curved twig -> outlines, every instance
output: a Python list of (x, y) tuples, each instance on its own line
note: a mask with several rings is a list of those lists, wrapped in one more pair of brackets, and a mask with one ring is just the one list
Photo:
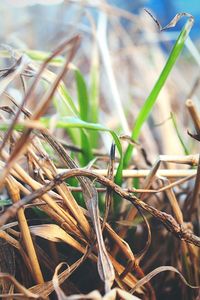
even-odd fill
[(144, 202), (135, 196), (128, 192), (123, 190), (122, 188), (107, 178), (96, 174), (90, 170), (81, 169), (75, 168), (77, 169), (72, 169), (65, 172), (59, 174), (51, 181), (41, 188), (35, 191), (30, 195), (25, 197), (21, 200), (16, 203), (9, 208), (7, 210), (0, 218), (0, 226), (4, 225), (7, 220), (11, 217), (15, 215), (18, 209), (24, 205), (39, 197), (63, 182), (65, 180), (72, 177), (78, 177), (83, 176), (95, 179), (100, 183), (107, 187), (111, 188), (115, 193), (129, 201), (134, 205), (138, 206), (149, 213), (165, 225), (165, 227), (177, 237), (182, 240), (200, 247), (200, 237), (196, 236), (190, 231), (184, 228), (183, 224), (179, 224), (172, 216), (155, 208)]

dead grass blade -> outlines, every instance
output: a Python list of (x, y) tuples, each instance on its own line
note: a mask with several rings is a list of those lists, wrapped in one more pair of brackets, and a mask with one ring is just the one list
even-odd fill
[[(81, 175), (85, 174), (86, 176), (95, 178), (104, 185), (112, 187), (114, 191), (120, 195), (122, 197), (123, 197), (131, 202), (135, 205), (137, 205), (141, 208), (148, 212), (156, 218), (160, 220), (167, 228), (167, 229), (173, 233), (179, 238), (184, 240), (197, 246), (200, 246), (200, 238), (194, 235), (190, 232), (182, 228), (182, 224), (178, 224), (172, 216), (160, 211), (137, 198), (137, 197), (133, 196), (126, 192), (117, 185), (113, 183), (108, 179), (102, 176), (98, 176), (92, 172), (90, 171), (74, 169), (73, 172), (74, 176)], [(68, 172), (62, 174), (67, 177), (67, 173), (70, 177), (71, 176), (72, 172)]]
[(41, 77), (41, 76), (49, 62), (51, 62), (52, 59), (58, 55), (72, 42), (73, 42), (74, 38), (71, 39), (66, 41), (65, 41), (44, 61), (36, 75), (35, 79), (34, 80), (24, 98), (17, 112), (9, 129), (5, 135), (2, 143), (0, 147), (0, 153), (5, 145), (18, 119), (20, 114), (23, 109), (24, 105), (25, 105), (32, 95)]
[(60, 264), (56, 267), (52, 281), (53, 283), (54, 289), (58, 298), (58, 300), (63, 300), (67, 298), (63, 291), (62, 290), (59, 285), (58, 274), (58, 272), (62, 265), (63, 267), (64, 263), (62, 263)]
[(119, 299), (134, 300), (141, 300), (141, 299), (125, 291), (118, 288), (114, 288), (109, 292), (105, 295), (103, 296), (102, 297), (99, 291), (95, 290), (86, 295), (82, 294), (69, 296), (66, 296), (62, 294), (60, 294), (60, 298), (57, 299), (61, 300), (78, 300), (85, 299), (92, 300), (90, 299), (97, 300), (115, 300)]
[(31, 292), (22, 285), (12, 276), (8, 274), (4, 273), (0, 273), (0, 277), (1, 279), (5, 279), (11, 281), (14, 285), (17, 290), (21, 293), (21, 295), (19, 294), (15, 295), (15, 294), (0, 295), (3, 298), (10, 299), (8, 298), (23, 299), (39, 299), (42, 297), (39, 295), (35, 294)]
[[(22, 200), (19, 205), (23, 205), (23, 204), (33, 200), (35, 198), (42, 195), (59, 184), (65, 179), (69, 178), (73, 176), (79, 177), (86, 176), (93, 178), (102, 184), (110, 187), (120, 196), (128, 200), (134, 205), (138, 206), (152, 215), (160, 221), (165, 225), (167, 229), (180, 239), (200, 247), (200, 238), (192, 233), (193, 232), (186, 230), (188, 229), (183, 228), (182, 224), (178, 224), (176, 220), (170, 215), (155, 208), (140, 200), (140, 199), (125, 191), (120, 187), (116, 184), (109, 180), (109, 179), (102, 176), (98, 175), (93, 172), (89, 170), (76, 169), (72, 169), (69, 171), (67, 171), (56, 176), (53, 181), (50, 182), (43, 187)], [(0, 224), (4, 225), (3, 224), (2, 219), (4, 219), (4, 213), (0, 218)]]
[[(53, 224), (42, 224), (44, 225), (30, 226), (30, 230), (32, 234), (37, 235), (43, 238), (56, 242), (64, 242), (71, 246), (80, 252), (84, 254), (85, 254), (85, 248), (77, 241), (69, 235), (62, 229), (58, 226)], [(116, 270), (119, 274), (123, 272), (123, 268), (111, 255), (109, 259), (110, 259)], [(125, 283), (131, 287), (135, 282), (136, 280), (130, 272), (124, 279)], [(97, 263), (97, 256), (91, 253), (88, 253), (89, 258), (93, 261)], [(41, 287), (42, 290), (42, 284), (40, 287)]]
[[(100, 220), (98, 205), (98, 196), (97, 192), (89, 178), (81, 177), (81, 175), (78, 179), (82, 188), (83, 192), (83, 196), (91, 219), (93, 224), (94, 229), (97, 237), (98, 246), (99, 250), (98, 269), (101, 279), (105, 282), (105, 290), (108, 291), (112, 285), (114, 280), (115, 275), (114, 270), (107, 253), (102, 234)], [(78, 167), (77, 165), (66, 152), (63, 147), (50, 136), (47, 131), (43, 131), (43, 135), (52, 147), (58, 152), (60, 157), (68, 167), (73, 169)]]
[(176, 14), (176, 15), (172, 20), (172, 21), (165, 26), (163, 28), (162, 26), (158, 20), (153, 16), (149, 10), (145, 9), (143, 9), (147, 12), (157, 25), (160, 31), (163, 31), (167, 29), (175, 27), (177, 23), (181, 18), (186, 16), (190, 18), (192, 21), (193, 22), (194, 22), (194, 18), (191, 14), (183, 12), (184, 13), (180, 13)]
[[(58, 281), (60, 285), (68, 278), (69, 278), (74, 271), (83, 263), (90, 253), (91, 250), (89, 249), (86, 251), (85, 251), (84, 255), (74, 263), (71, 265), (65, 270), (59, 274), (57, 276), (57, 281)], [(42, 295), (43, 297), (47, 297), (48, 296), (54, 291), (54, 287), (53, 280), (46, 282), (43, 284), (41, 284), (31, 287), (29, 290), (34, 293)]]
[(137, 282), (137, 283), (134, 287), (130, 292), (133, 293), (140, 287), (142, 286), (150, 280), (155, 276), (160, 273), (163, 272), (167, 271), (171, 271), (177, 273), (180, 277), (182, 281), (183, 281), (185, 285), (189, 286), (191, 288), (195, 289), (199, 289), (200, 287), (194, 286), (187, 282), (183, 275), (177, 269), (172, 266), (162, 266), (155, 269), (143, 278)]
[[(132, 253), (127, 244), (122, 240), (120, 242), (120, 240), (116, 234), (111, 228), (109, 230), (109, 226), (106, 226), (107, 231), (108, 229), (109, 234), (119, 245), (125, 255), (133, 260), (134, 260), (134, 257)], [(35, 191), (35, 192), (16, 203), (3, 214), (7, 214), (8, 210), (12, 211), (12, 207), (14, 212), (16, 212), (20, 205), (23, 205), (28, 202), (32, 200), (36, 197), (40, 197), (42, 193), (45, 193), (44, 188), (46, 187), (44, 186), (41, 190)], [(123, 272), (123, 268), (114, 258), (110, 257), (111, 260), (116, 270), (119, 274)], [(131, 287), (133, 283), (134, 283), (136, 279), (129, 273), (124, 279), (125, 282)], [(74, 245), (77, 249), (83, 253), (84, 249), (80, 246), (77, 246), (77, 241), (73, 241), (73, 243), (71, 243), (71, 237), (69, 243), (70, 243)], [(51, 232), (50, 237), (46, 230), (43, 235), (47, 234), (49, 239), (52, 240), (52, 234)], [(58, 227), (60, 232), (66, 236), (66, 234), (62, 229)], [(91, 258), (95, 260), (96, 262), (96, 258), (92, 256)], [(56, 229), (56, 234), (55, 236), (59, 234), (57, 230)], [(50, 188), (48, 184), (46, 191)], [(5, 217), (1, 216), (1, 221)], [(51, 183), (53, 183), (52, 188), (54, 185), (54, 181)], [(40, 227), (39, 230), (43, 231)]]
[[(136, 149), (132, 162), (123, 172), (123, 183), (117, 184), (113, 181), (120, 158), (114, 155), (114, 145), (109, 158), (106, 149), (108, 144), (106, 138), (99, 143), (97, 139), (98, 132), (93, 133), (87, 132), (89, 143), (84, 143), (77, 129), (69, 129), (60, 128), (56, 118), (57, 114), (69, 114), (96, 123), (99, 118), (113, 129), (120, 130), (120, 124), (113, 114), (112, 96), (105, 87), (116, 80), (120, 85), (112, 84), (111, 91), (117, 95), (118, 91), (122, 92), (124, 109), (131, 103), (130, 94), (134, 99), (135, 110), (126, 110), (127, 119), (122, 119), (122, 127), (127, 129), (127, 120), (131, 121), (145, 112), (140, 107), (165, 57), (159, 49), (159, 44), (166, 41), (166, 34), (157, 34), (154, 22), (142, 13), (135, 15), (111, 6), (104, 1), (88, 1), (70, 0), (64, 2), (62, 8), (75, 3), (78, 9), (77, 20), (69, 25), (78, 26), (79, 30), (87, 31), (87, 35), (78, 57), (78, 69), (71, 62), (79, 45), (80, 37), (76, 36), (63, 43), (50, 55), (46, 52), (29, 49), (29, 41), (25, 52), (30, 58), (23, 55), (21, 50), (1, 51), (2, 63), (7, 65), (10, 55), (14, 62), (13, 66), (0, 70), (0, 94), (5, 102), (0, 109), (0, 191), (0, 284), (1, 299), (34, 299), (6, 277), (1, 277), (1, 273), (9, 273), (33, 294), (36, 299), (58, 298), (59, 300), (74, 299), (102, 299), (107, 300), (128, 299), (132, 300), (145, 299), (153, 300), (169, 293), (173, 297), (179, 277), (172, 273), (168, 274), (164, 273), (151, 285), (151, 278), (162, 271), (172, 271), (182, 275), (185, 280), (195, 286), (199, 285), (199, 259), (200, 249), (199, 224), (200, 220), (198, 206), (200, 174), (200, 158), (198, 152), (195, 141), (188, 138), (188, 156), (182, 156), (182, 150), (169, 123), (168, 112), (172, 110), (185, 122), (177, 122), (178, 132), (182, 136), (189, 121), (183, 117), (177, 98), (179, 98), (178, 87), (186, 95), (187, 82), (178, 85), (178, 68), (176, 81), (170, 79), (163, 94), (165, 99), (155, 110), (140, 136), (142, 144), (136, 144), (127, 134), (121, 137)], [(190, 17), (175, 45), (182, 39), (181, 49), (194, 20), (191, 15), (184, 13), (179, 14), (164, 28), (149, 12), (161, 31), (174, 26), (184, 16)], [(195, 140), (200, 140), (200, 125), (198, 112), (192, 100), (187, 100), (186, 105), (196, 130), (190, 134)], [(96, 8), (101, 19), (81, 24), (84, 7)], [(180, 282), (182, 289), (176, 289), (179, 298), (191, 299), (200, 296), (196, 290), (192, 290)], [(97, 51), (98, 33), (105, 37), (107, 20), (109, 24), (102, 52), (104, 61), (99, 61), (96, 55), (90, 49)], [(79, 168), (77, 161), (81, 160), (89, 148), (86, 168)], [(9, 255), (3, 247), (4, 241), (15, 254), (15, 258)], [(178, 155), (161, 155), (152, 167), (151, 163), (159, 153), (175, 153)], [(112, 80), (106, 82), (105, 76), (100, 77), (103, 81), (99, 82), (99, 76), (107, 73)], [(115, 210), (112, 206), (112, 196), (119, 200)], [(198, 51), (190, 52), (199, 63)], [(128, 31), (123, 26), (121, 18), (126, 18)], [(183, 71), (187, 65), (191, 67), (193, 61), (189, 60), (184, 63)], [(172, 63), (175, 52), (171, 52), (168, 62)], [(43, 122), (52, 118), (52, 122), (48, 122), (50, 131)], [(10, 265), (10, 270), (2, 264), (2, 260)], [(164, 84), (162, 72), (158, 82)], [(193, 42), (189, 39), (187, 45), (189, 50)], [(153, 102), (155, 98), (153, 91), (149, 98)], [(71, 86), (65, 86), (66, 75), (68, 80)], [(98, 103), (100, 93), (104, 102)], [(136, 71), (136, 76), (132, 76), (130, 70)], [(18, 105), (18, 96), (24, 98)], [(66, 261), (66, 269), (63, 265), (60, 261)], [(130, 230), (126, 230), (129, 224), (133, 225)], [(146, 42), (154, 49), (144, 46)], [(9, 87), (11, 95), (5, 92)], [(184, 72), (184, 76), (194, 72)], [(76, 107), (76, 99), (79, 103), (79, 108)], [(98, 23), (98, 32), (94, 29)], [(125, 71), (119, 73), (119, 67)], [(197, 85), (191, 91), (193, 95)], [(132, 289), (135, 295), (128, 293)], [(102, 65), (106, 62), (107, 70)], [(73, 126), (74, 122), (65, 126)], [(103, 209), (103, 201), (107, 202)], [(59, 36), (64, 33), (59, 30)], [(72, 75), (66, 73), (72, 70)], [(6, 15), (10, 15), (10, 8)], [(172, 106), (171, 99), (175, 99)], [(152, 124), (159, 124), (156, 128)], [(74, 73), (76, 81), (74, 86)], [(48, 112), (49, 116), (43, 116)]]
[(194, 139), (198, 141), (200, 141), (200, 133), (196, 134), (193, 134), (188, 131), (188, 135)]
[(65, 231), (57, 225), (53, 224), (44, 224), (40, 225), (32, 226), (29, 227), (32, 234), (36, 235), (48, 240), (55, 242), (61, 242), (61, 241), (66, 243), (69, 245), (82, 253), (86, 252), (85, 251), (85, 248), (76, 240), (73, 238)]
[(16, 60), (15, 64), (9, 68), (0, 76), (0, 95), (5, 91), (10, 82), (14, 80), (25, 68), (26, 67), (28, 62), (28, 58), (26, 56), (22, 56), (17, 60)]
[(92, 186), (92, 182), (89, 180), (85, 180), (85, 178), (84, 177), (80, 177), (80, 182), (82, 186), (83, 190), (83, 194), (88, 211), (93, 223), (94, 229), (96, 234), (98, 245), (98, 268), (99, 274), (102, 280), (104, 281), (105, 285), (105, 292), (108, 292), (113, 284), (115, 276), (115, 274), (114, 269), (106, 250), (101, 229), (100, 218), (98, 206), (98, 195), (96, 189)]
[[(105, 209), (103, 221), (102, 226), (102, 231), (104, 230), (105, 224), (106, 224), (109, 213), (110, 207), (111, 209), (112, 199), (113, 193), (111, 192), (113, 191), (108, 188), (107, 189), (105, 199), (105, 205), (106, 203)], [(115, 144), (112, 144), (110, 152), (110, 159), (109, 164), (107, 177), (111, 180), (113, 181), (114, 179), (114, 169), (115, 151)]]
[[(86, 237), (91, 235), (90, 234), (91, 230), (87, 220), (86, 219), (82, 211), (65, 183), (62, 183), (56, 187), (57, 191), (61, 197), (61, 198), (63, 202), (69, 210), (79, 226), (80, 231), (82, 231)], [(48, 179), (52, 180), (57, 174), (57, 170), (51, 160), (46, 153), (43, 152), (39, 146), (38, 144), (36, 147), (36, 143), (34, 143), (34, 147), (38, 149), (40, 153), (40, 155), (44, 158), (45, 162), (45, 165), (39, 163), (38, 157), (33, 150), (29, 148), (28, 151), (30, 155), (31, 155), (35, 162), (44, 172)]]
[[(23, 241), (25, 245), (30, 261), (33, 272), (33, 276), (37, 283), (43, 283), (44, 281), (43, 277), (38, 260), (33, 243), (30, 233), (26, 218), (24, 212), (23, 208), (22, 208), (17, 211), (18, 216), (18, 220)], [(15, 182), (11, 176), (10, 176), (6, 178), (6, 182), (8, 190), (11, 196), (11, 198), (14, 203), (19, 201), (20, 199), (20, 195), (19, 190)]]
[[(37, 120), (39, 119), (41, 115), (43, 115), (47, 108), (55, 92), (60, 81), (64, 75), (65, 75), (68, 68), (69, 63), (73, 57), (77, 49), (80, 40), (79, 36), (76, 36), (76, 37), (67, 42), (67, 44), (72, 43), (72, 48), (70, 52), (69, 56), (66, 60), (62, 69), (56, 78), (49, 91), (46, 92), (46, 93), (43, 97), (39, 106), (32, 117), (31, 120)], [(21, 136), (17, 142), (14, 149), (7, 162), (3, 172), (2, 173), (0, 183), (0, 187), (2, 184), (4, 179), (9, 172), (10, 169), (14, 163), (17, 157), (25, 151), (28, 145), (28, 141), (31, 131), (31, 129), (26, 129)], [(42, 67), (40, 71), (37, 75), (36, 80), (34, 81), (35, 85), (38, 79), (39, 79), (38, 76), (40, 76), (47, 63), (46, 61), (46, 64), (42, 66)], [(9, 133), (13, 130), (14, 124), (16, 123), (16, 119), (17, 113), (15, 117), (15, 118), (10, 128)], [(8, 134), (4, 140), (4, 141), (8, 138)], [(24, 103), (26, 99), (26, 97), (25, 96)], [(2, 145), (0, 149), (1, 151), (2, 149)], [(30, 94), (33, 91), (31, 90)], [(4, 142), (3, 146), (6, 143)], [(57, 56), (57, 52), (56, 50), (56, 54)], [(65, 45), (66, 47), (66, 42)], [(60, 51), (60, 46), (59, 49)]]
[[(58, 187), (59, 191), (59, 192), (63, 198), (65, 204), (69, 209), (76, 220), (80, 226), (81, 231), (83, 231), (85, 235), (89, 238), (91, 237), (91, 229), (85, 217), (74, 198), (68, 189), (66, 185), (62, 185), (62, 183), (61, 182), (61, 186)], [(50, 145), (55, 151), (63, 162), (70, 168), (72, 168), (77, 167), (76, 163), (72, 160), (63, 147), (46, 129), (41, 131), (42, 134), (44, 138)], [(56, 176), (57, 172), (56, 169), (51, 162), (49, 158), (49, 162), (52, 175), (49, 177), (49, 173), (47, 174), (46, 175), (50, 178), (48, 179), (52, 179), (52, 176)], [(23, 107), (23, 112), (27, 117), (31, 117), (31, 114), (24, 108)], [(45, 153), (44, 155), (44, 150), (43, 150), (42, 149), (41, 154), (45, 159), (49, 156)], [(11, 101), (16, 105), (17, 105), (15, 101), (11, 97)], [(35, 157), (34, 153), (32, 150), (31, 155)], [(43, 166), (40, 165), (40, 166), (43, 170)], [(37, 157), (36, 160), (38, 161)]]
[[(65, 210), (61, 207), (47, 194), (42, 194), (42, 200), (43, 200), (49, 205), (45, 207), (42, 208), (49, 214), (53, 217), (53, 219), (63, 226), (67, 226), (66, 228), (70, 231), (76, 232), (76, 234), (78, 230), (76, 226), (76, 222), (72, 216)], [(37, 190), (38, 188), (42, 187), (42, 185), (31, 177), (17, 164), (15, 164), (14, 170), (11, 171), (12, 175), (13, 175), (29, 185), (33, 190)], [(8, 156), (8, 155), (3, 149), (2, 154), (6, 160)]]

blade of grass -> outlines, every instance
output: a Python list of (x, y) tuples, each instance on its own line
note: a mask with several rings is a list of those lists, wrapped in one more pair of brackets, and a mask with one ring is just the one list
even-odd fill
[[(57, 120), (55, 121), (56, 125), (56, 127), (61, 128), (77, 128), (93, 130), (98, 131), (107, 132), (111, 134), (113, 139), (115, 143), (120, 156), (120, 160), (115, 178), (115, 182), (117, 183), (121, 181), (122, 176), (123, 162), (123, 156), (121, 144), (119, 139), (116, 133), (112, 130), (98, 123), (92, 123), (86, 122), (78, 118), (74, 117), (57, 117)], [(50, 117), (44, 117), (40, 119), (43, 124), (48, 127), (50, 125), (51, 119)]]
[[(77, 90), (78, 96), (79, 109), (79, 113), (81, 120), (85, 121), (89, 121), (89, 100), (86, 82), (82, 74), (79, 69), (75, 68), (74, 72), (75, 76)], [(90, 140), (87, 135), (82, 129), (80, 133), (81, 135), (81, 148), (84, 152), (80, 154), (80, 162), (82, 166), (83, 166), (89, 163), (92, 159), (93, 158), (91, 145), (90, 144)]]
[[(98, 123), (99, 107), (99, 88), (100, 90), (99, 83), (99, 57), (98, 50), (96, 42), (95, 42), (93, 51), (91, 68), (90, 73), (90, 83), (89, 92), (90, 104), (89, 121), (93, 123)], [(91, 143), (94, 149), (95, 148), (97, 147), (98, 138), (98, 134), (95, 132), (91, 132)]]
[(189, 155), (190, 153), (186, 146), (184, 141), (179, 131), (176, 120), (175, 116), (171, 111), (171, 119), (176, 132), (180, 142), (184, 151), (185, 155)]
[[(131, 135), (132, 139), (137, 140), (140, 134), (143, 125), (148, 118), (155, 103), (159, 94), (169, 75), (173, 67), (183, 48), (186, 40), (192, 27), (194, 22), (194, 18), (190, 15), (183, 13), (184, 14), (179, 14), (173, 19), (174, 23), (170, 22), (171, 23), (161, 30), (171, 27), (175, 25), (179, 19), (183, 16), (189, 16), (189, 18), (176, 41), (176, 42), (160, 75), (156, 83), (141, 109), (137, 118)], [(133, 145), (129, 145), (124, 156), (124, 168), (126, 168), (130, 162), (133, 150)]]
[(76, 83), (77, 92), (78, 94), (79, 112), (80, 118), (84, 121), (89, 121), (88, 117), (89, 107), (89, 99), (88, 95), (87, 86), (84, 78), (82, 74), (79, 69), (76, 68), (74, 71)]
[[(78, 110), (65, 85), (61, 80), (60, 85), (59, 83), (58, 90), (59, 98), (57, 97), (54, 101), (54, 105), (57, 111), (61, 116), (65, 116), (72, 115), (80, 118), (86, 121), (88, 120), (89, 101), (88, 97), (87, 88), (84, 78), (80, 71), (74, 66), (71, 68), (74, 70), (77, 89), (79, 106), (79, 110)], [(80, 145), (84, 153), (79, 156), (80, 160), (80, 164), (83, 166), (87, 164), (93, 157), (89, 137), (88, 139), (87, 133), (82, 130), (78, 132), (69, 128), (67, 130), (72, 140), (76, 145)], [(49, 83), (54, 79), (56, 75), (52, 72), (46, 69), (45, 78)]]
[[(79, 112), (70, 94), (63, 81), (61, 80), (58, 86), (56, 95), (53, 99), (53, 103), (58, 113), (63, 116), (70, 115), (78, 116), (79, 118)], [(55, 73), (47, 69), (45, 69), (42, 75), (42, 79), (49, 84), (52, 85), (52, 84), (56, 77)], [(68, 133), (71, 139), (74, 144), (79, 145), (80, 143), (80, 134), (76, 130), (72, 130), (68, 129)], [(32, 67), (33, 71), (37, 73), (39, 68), (38, 69), (38, 65), (33, 62), (31, 64), (31, 69)], [(60, 66), (62, 66), (64, 62), (64, 56), (62, 61), (60, 61)], [(45, 56), (41, 56), (41, 61), (44, 57)], [(46, 57), (47, 53), (45, 53)]]
[[(78, 110), (63, 81), (61, 81), (58, 87), (57, 91), (57, 95), (54, 99), (54, 105), (59, 115), (64, 116), (72, 115), (78, 117), (84, 118), (84, 114), (85, 114), (87, 110), (88, 104), (86, 105), (87, 100), (82, 103), (82, 99), (88, 98), (86, 88), (86, 84), (82, 75), (78, 69), (77, 70), (73, 65), (73, 69), (75, 70), (75, 79), (76, 79), (78, 95), (80, 111)], [(83, 166), (87, 164), (92, 158), (92, 153), (90, 143), (86, 133), (82, 129), (80, 133), (76, 130), (68, 128), (67, 131), (69, 135), (72, 140), (76, 145), (80, 145), (84, 153), (80, 155), (80, 164)], [(43, 77), (44, 80), (51, 84), (57, 75), (48, 70), (45, 70)]]
[[(53, 53), (49, 60), (58, 53), (62, 52), (67, 45), (71, 45), (71, 48), (63, 66), (61, 70), (55, 79), (49, 90), (45, 93), (40, 102), (36, 108), (34, 113), (32, 116), (32, 120), (36, 120), (40, 118), (44, 114), (50, 103), (56, 91), (59, 84), (63, 77), (67, 73), (68, 69), (68, 65), (73, 58), (78, 48), (80, 41), (80, 36), (76, 36), (60, 45)], [(30, 140), (31, 129), (26, 129), (16, 143), (12, 153), (11, 154), (1, 175), (0, 185), (3, 185), (3, 182), (13, 165), (15, 161), (26, 149)], [(27, 101), (33, 92), (33, 90), (39, 79), (45, 67), (48, 63), (48, 61), (44, 61), (46, 62), (41, 66), (40, 70), (37, 75), (24, 98), (16, 115), (3, 141), (5, 146), (6, 139), (8, 139), (11, 132), (15, 124), (23, 106)], [(2, 151), (2, 144), (1, 149)]]
[(198, 286), (194, 286), (189, 283), (182, 274), (182, 273), (177, 270), (177, 269), (172, 266), (161, 266), (156, 268), (144, 277), (138, 281), (134, 287), (132, 288), (131, 293), (133, 293), (135, 292), (137, 288), (142, 286), (147, 282), (153, 278), (153, 277), (162, 272), (169, 271), (171, 271), (177, 273), (184, 284), (190, 287), (191, 288), (196, 289), (200, 288)]
[[(88, 95), (87, 88), (84, 78), (80, 71), (74, 66), (71, 66), (75, 73), (75, 76), (77, 87), (78, 96), (80, 112), (78, 111), (74, 102), (69, 93), (63, 81), (60, 82), (57, 91), (58, 91), (59, 99), (57, 96), (54, 101), (54, 104), (58, 112), (63, 116), (71, 114), (77, 116), (86, 121), (88, 121), (89, 107), (89, 99)], [(81, 147), (83, 150), (84, 154), (80, 156), (80, 161), (81, 165), (86, 165), (93, 157), (89, 139), (84, 131), (78, 132), (78, 134), (76, 130), (72, 130), (68, 129), (68, 132), (72, 140), (75, 144), (79, 145), (81, 139)], [(27, 50), (26, 52), (28, 56), (32, 59), (36, 61), (43, 61), (48, 58), (49, 53), (42, 51)], [(50, 83), (55, 79), (56, 75), (52, 72), (46, 69), (43, 73), (42, 78), (49, 83)], [(64, 57), (58, 56), (52, 59), (52, 63), (58, 66), (62, 66), (64, 62)], [(31, 64), (32, 69), (37, 72), (39, 68), (35, 65)], [(8, 56), (6, 51), (1, 51), (1, 56)]]
[[(67, 89), (64, 84), (60, 84), (60, 89), (58, 88), (59, 95), (55, 97), (54, 98), (53, 102), (54, 106), (55, 107), (57, 112), (62, 116), (72, 115), (79, 116), (78, 110), (77, 109)], [(80, 145), (80, 132), (76, 132), (78, 131), (73, 129), (68, 129), (67, 132), (68, 133), (70, 138), (75, 145)]]
[[(24, 53), (31, 59), (35, 61), (42, 62), (46, 60), (51, 54), (50, 52), (35, 50), (31, 49), (27, 49), (22, 51)], [(60, 55), (59, 55), (55, 57), (54, 57), (49, 64), (51, 65), (58, 66), (62, 66), (64, 62), (64, 57)], [(0, 51), (0, 55), (2, 58), (6, 58), (10, 57), (10, 54), (8, 50), (5, 49)], [(20, 51), (21, 53), (21, 50)]]
[(6, 200), (3, 199), (1, 200), (0, 201), (0, 208), (4, 207), (5, 206), (11, 205), (12, 203), (11, 199), (4, 199)]

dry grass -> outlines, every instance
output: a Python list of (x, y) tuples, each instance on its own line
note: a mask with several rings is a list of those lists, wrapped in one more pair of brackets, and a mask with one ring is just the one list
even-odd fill
[[(92, 35), (85, 45), (80, 46), (80, 35), (75, 35), (61, 43), (51, 54), (41, 58), (41, 52), (35, 59), (28, 50), (29, 58), (19, 50), (9, 53), (1, 51), (7, 61), (9, 54), (15, 63), (1, 72), (0, 141), (0, 161), (1, 171), (0, 180), (1, 194), (5, 201), (1, 206), (0, 257), (1, 297), (9, 299), (75, 299), (66, 296), (79, 294), (76, 299), (83, 299), (83, 294), (88, 294), (85, 299), (199, 299), (198, 288), (200, 283), (199, 260), (199, 209), (200, 171), (199, 154), (197, 154), (200, 130), (199, 109), (195, 103), (195, 93), (192, 80), (188, 90), (183, 83), (187, 76), (183, 79), (176, 68), (155, 106), (150, 122), (146, 122), (140, 137), (140, 145), (129, 137), (131, 120), (136, 116), (142, 101), (153, 84), (154, 78), (164, 61), (163, 53), (156, 43), (147, 48), (139, 34), (159, 37), (151, 22), (147, 25), (147, 19), (143, 15), (135, 16), (104, 4), (98, 9), (110, 14), (108, 36), (115, 46), (122, 43), (123, 47), (113, 47), (108, 44), (107, 36), (101, 27), (105, 25), (105, 15), (101, 19), (97, 30), (94, 20), (89, 16)], [(99, 142), (98, 129), (90, 135), (82, 123), (73, 123), (74, 130), (57, 129), (58, 116), (71, 110), (75, 114), (82, 114), (82, 121), (96, 123), (98, 119), (111, 129), (119, 128), (120, 133), (125, 133), (121, 138), (123, 151), (127, 143), (135, 146), (135, 151), (129, 166), (122, 173), (123, 182), (121, 186), (114, 181), (120, 157), (112, 144), (109, 155), (110, 141), (105, 134)], [(77, 70), (73, 64), (75, 58), (83, 73), (91, 76), (93, 84), (90, 92), (96, 101), (91, 103), (94, 119), (84, 119), (85, 110), (75, 102), (75, 108), (66, 94), (65, 85), (67, 78), (71, 95), (85, 90), (82, 74), (76, 73), (77, 86), (74, 85), (73, 71)], [(129, 34), (124, 29), (118, 20), (121, 15), (136, 26), (129, 26)], [(10, 89), (11, 84), (20, 92), (23, 100), (19, 104), (16, 93), (11, 94)], [(169, 119), (171, 110), (177, 116), (177, 129)], [(128, 111), (130, 95), (135, 98), (134, 110)], [(102, 45), (101, 51), (102, 67), (97, 45), (101, 41)], [(189, 146), (184, 148), (181, 139), (186, 139)], [(98, 86), (99, 67), (103, 75)], [(50, 116), (47, 129), (44, 116)], [(178, 100), (182, 97), (187, 100), (185, 105)], [(92, 59), (88, 51), (88, 46), (92, 47)], [(100, 109), (98, 99), (100, 94), (102, 99)], [(137, 37), (137, 43), (132, 41), (131, 36)], [(180, 69), (189, 62), (181, 62)], [(184, 153), (185, 148), (189, 148), (189, 155)], [(196, 68), (190, 62), (188, 68)], [(176, 87), (173, 81), (174, 76), (177, 80)], [(93, 71), (88, 71), (87, 62)], [(114, 105), (118, 108), (112, 113)], [(119, 73), (119, 67), (125, 71)], [(185, 129), (189, 127), (189, 136)], [(81, 169), (85, 162), (89, 164)], [(77, 146), (71, 143), (77, 141)], [(187, 99), (189, 92), (191, 97)]]

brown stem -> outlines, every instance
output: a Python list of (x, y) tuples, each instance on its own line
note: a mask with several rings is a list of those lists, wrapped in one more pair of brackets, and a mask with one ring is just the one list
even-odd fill
[(200, 238), (191, 232), (187, 230), (180, 224), (170, 215), (157, 209), (142, 201), (138, 198), (130, 193), (125, 191), (119, 186), (105, 177), (96, 174), (89, 170), (85, 170), (76, 168), (78, 169), (72, 169), (63, 173), (57, 175), (54, 179), (44, 186), (23, 199), (9, 208), (0, 218), (0, 227), (6, 222), (9, 217), (15, 215), (18, 209), (22, 206), (28, 203), (34, 199), (39, 197), (59, 184), (60, 184), (66, 179), (73, 177), (85, 176), (91, 178), (93, 178), (105, 186), (112, 188), (113, 191), (123, 198), (127, 199), (129, 201), (134, 205), (138, 206), (152, 215), (165, 225), (167, 229), (180, 239), (200, 247)]

